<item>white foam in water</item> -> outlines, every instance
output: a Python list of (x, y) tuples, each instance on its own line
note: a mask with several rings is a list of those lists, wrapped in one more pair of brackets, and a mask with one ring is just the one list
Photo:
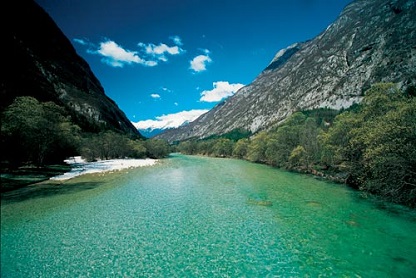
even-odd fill
[(72, 166), (71, 171), (58, 176), (52, 177), (51, 180), (67, 180), (75, 177), (81, 175), (86, 174), (107, 172), (139, 167), (150, 166), (154, 165), (158, 161), (155, 159), (121, 159), (105, 160), (94, 162), (87, 162), (79, 156), (68, 158), (64, 162)]

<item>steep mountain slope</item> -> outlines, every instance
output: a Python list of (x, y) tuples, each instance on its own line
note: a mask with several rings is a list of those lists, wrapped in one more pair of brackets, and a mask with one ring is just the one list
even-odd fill
[(416, 84), (416, 0), (356, 0), (346, 7), (335, 22), (313, 40), (292, 45), (278, 52), (273, 60), (251, 84), (239, 90), (236, 94), (186, 126), (167, 131), (157, 136), (171, 141), (178, 141), (190, 138), (204, 138), (214, 134), (223, 134), (239, 128), (255, 132), (265, 129), (282, 121), (295, 111), (324, 107), (339, 109), (360, 101), (364, 91), (376, 82), (395, 82), (402, 88)]
[(2, 22), (2, 42), (5, 52), (6, 63), (3, 67), (6, 71), (1, 76), (1, 95), (0, 112), (9, 105), (16, 96), (32, 96), (41, 101), (52, 101), (66, 109), (74, 122), (87, 131), (114, 130), (129, 134), (139, 134), (114, 101), (105, 95), (104, 90), (86, 62), (76, 52), (70, 42), (51, 18), (39, 5), (32, 0), (17, 0), (9, 2), (7, 6), (3, 5), (1, 12)]

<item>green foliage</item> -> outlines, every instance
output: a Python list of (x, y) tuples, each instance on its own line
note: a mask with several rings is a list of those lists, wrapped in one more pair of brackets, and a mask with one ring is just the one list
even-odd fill
[(238, 140), (235, 144), (233, 149), (232, 156), (238, 158), (242, 159), (246, 157), (248, 152), (248, 147), (250, 142), (248, 138), (245, 138)]
[(409, 86), (406, 90), (404, 94), (405, 94), (405, 96), (409, 98), (416, 97), (416, 86), (412, 85), (413, 86)]
[(305, 152), (305, 161), (306, 165), (305, 166), (309, 169), (313, 165), (319, 162), (321, 153), (321, 147), (318, 141), (318, 136), (321, 131), (317, 124), (316, 118), (310, 118), (310, 117), (306, 119), (304, 124), (301, 129), (300, 134), (300, 145), (304, 148)]
[(133, 142), (129, 138), (124, 135), (111, 131), (107, 131), (96, 134), (91, 134), (88, 136), (84, 137), (81, 150), (81, 155), (89, 161), (93, 161), (97, 159), (103, 159), (101, 160), (109, 159), (131, 157), (135, 157), (135, 152)]
[(319, 108), (317, 109), (304, 111), (301, 113), (306, 114), (307, 118), (311, 118), (315, 119), (315, 121), (318, 127), (327, 129), (333, 122), (335, 118), (340, 112), (340, 111), (332, 109), (326, 108)]
[(362, 147), (362, 163), (363, 171), (359, 172), (362, 183), (361, 188), (398, 202), (416, 205), (416, 99), (407, 97), (390, 84), (376, 84), (369, 92), (366, 96), (362, 111), (363, 123), (355, 132), (356, 136), (352, 142)]
[(416, 150), (416, 100), (401, 92), (392, 84), (374, 84), (366, 93), (360, 109), (356, 112), (346, 112), (338, 116), (329, 131), (320, 137), (324, 146), (325, 154), (323, 161), (335, 167), (342, 163), (350, 176), (347, 182), (358, 188), (384, 197), (392, 201), (412, 206), (416, 205)]
[(217, 157), (230, 157), (232, 154), (233, 150), (233, 146), (234, 144), (232, 140), (224, 138), (219, 138), (215, 143), (213, 147), (213, 155)]
[(204, 140), (197, 142), (194, 141), (193, 143), (195, 147), (195, 148), (193, 151), (194, 153), (204, 155), (209, 155), (213, 154), (214, 150), (214, 146), (217, 140), (211, 139), (209, 140)]
[(193, 155), (193, 154), (197, 154), (198, 146), (196, 141), (190, 140), (188, 141), (186, 141), (180, 142), (178, 146), (177, 147), (178, 151), (184, 154)]
[(303, 146), (296, 146), (291, 152), (289, 158), (289, 164), (291, 168), (299, 168), (304, 167), (308, 164), (307, 161), (307, 153)]
[(281, 167), (285, 167), (288, 158), (291, 150), (294, 146), (298, 144), (298, 137), (295, 131), (291, 127), (287, 126), (282, 126), (275, 132), (269, 134), (266, 142), (265, 159), (266, 162), (271, 165)]
[(51, 102), (42, 103), (32, 97), (18, 97), (10, 106), (5, 109), (1, 116), (1, 162), (12, 167), (18, 167), (25, 164), (34, 164), (40, 167), (46, 163), (60, 163), (69, 156), (81, 155), (88, 160), (123, 158), (129, 157), (134, 158), (143, 158), (147, 157), (160, 158), (166, 157), (170, 151), (169, 145), (165, 141), (152, 139), (145, 141), (112, 131), (105, 131), (98, 133), (82, 133), (81, 129), (72, 123), (70, 118), (63, 108)]
[(179, 143), (179, 151), (188, 154), (201, 154), (225, 157), (230, 156), (255, 162), (264, 163), (293, 170), (300, 170), (316, 174), (318, 169), (326, 172), (319, 175), (337, 175), (336, 180), (347, 177), (346, 182), (355, 188), (376, 194), (392, 201), (415, 207), (416, 199), (416, 100), (413, 88), (403, 92), (397, 89), (395, 85), (390, 83), (381, 83), (374, 85), (366, 91), (362, 104), (353, 106), (348, 109), (338, 112), (328, 109), (320, 109), (295, 113), (280, 125), (269, 131), (263, 131), (248, 138), (239, 139), (234, 144), (232, 138), (218, 137), (213, 137), (208, 140), (195, 140)]
[(351, 141), (354, 135), (352, 131), (358, 127), (361, 122), (357, 117), (356, 113), (350, 112), (344, 112), (336, 117), (334, 123), (328, 131), (327, 133), (321, 133), (318, 137), (323, 149), (321, 153), (321, 162), (328, 166), (336, 166), (342, 163), (350, 161), (355, 161), (360, 157), (359, 150), (353, 148)]
[(2, 140), (2, 160), (7, 161), (13, 165), (17, 166), (23, 163), (33, 163), (41, 167), (44, 163), (61, 161), (67, 156), (74, 153), (80, 141), (79, 132), (79, 127), (71, 123), (70, 119), (62, 108), (51, 102), (41, 103), (32, 97), (18, 97), (10, 106), (6, 108), (2, 115), (2, 124), (1, 128)]
[(313, 159), (316, 155), (317, 150), (316, 135), (316, 120), (312, 118), (307, 118), (307, 116), (301, 112), (297, 112), (291, 116), (280, 126), (276, 129), (268, 133), (268, 137), (267, 148), (265, 153), (266, 157), (266, 162), (271, 165), (281, 167), (292, 168), (289, 158), (294, 149), (301, 145), (305, 151), (305, 157), (307, 164), (312, 163)]
[(84, 136), (81, 152), (82, 157), (83, 157), (89, 161), (93, 161), (99, 159), (105, 160), (105, 159), (128, 158), (143, 158), (147, 157), (156, 158), (161, 158), (165, 157), (169, 154), (170, 149), (166, 141), (163, 140), (149, 139), (145, 141), (138, 139), (132, 139), (124, 135), (111, 131), (108, 131), (97, 134), (91, 134), (85, 137)]
[(267, 148), (268, 134), (265, 132), (260, 132), (252, 138), (247, 150), (247, 156), (246, 158), (250, 161), (255, 162), (259, 162), (264, 163), (266, 160), (266, 152)]
[(147, 152), (144, 141), (142, 140), (137, 139), (135, 140), (129, 140), (128, 145), (131, 151), (130, 153), (130, 157), (134, 158), (141, 159), (146, 157), (146, 152)]
[(150, 139), (146, 140), (144, 145), (145, 145), (147, 152), (147, 156), (151, 158), (163, 158), (167, 156), (170, 152), (169, 146), (167, 142), (165, 140), (157, 139)]
[(365, 96), (362, 102), (362, 106), (360, 111), (360, 115), (364, 121), (370, 121), (379, 119), (383, 116), (388, 112), (397, 107), (397, 101), (404, 100), (404, 94), (401, 93), (393, 83), (380, 83), (373, 85), (370, 89), (365, 92)]

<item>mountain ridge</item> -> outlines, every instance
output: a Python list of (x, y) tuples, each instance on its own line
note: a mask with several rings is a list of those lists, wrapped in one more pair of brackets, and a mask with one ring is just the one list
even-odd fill
[(156, 136), (171, 142), (195, 138), (201, 139), (214, 135), (221, 135), (236, 129), (244, 129), (254, 133), (268, 128), (281, 122), (296, 111), (323, 108), (341, 109), (360, 102), (363, 96), (363, 92), (376, 82), (394, 82), (402, 89), (416, 84), (416, 2), (412, 0), (356, 0), (346, 6), (337, 19), (320, 34), (311, 40), (294, 44), (283, 50), (279, 51), (270, 63), (256, 78), (252, 83), (242, 88), (235, 94), (186, 126), (166, 131)]
[(76, 52), (70, 41), (63, 33), (50, 16), (34, 0), (20, 0), (9, 3), (8, 7), (2, 9), (2, 21), (6, 21), (1, 26), (7, 52), (6, 61), (7, 72), (1, 77), (1, 101), (0, 110), (3, 111), (17, 96), (32, 96), (42, 102), (51, 101), (64, 108), (71, 117), (72, 121), (87, 131), (97, 132), (105, 130), (112, 130), (127, 134), (141, 136), (114, 101), (106, 95), (104, 89), (86, 61), (80, 56)]

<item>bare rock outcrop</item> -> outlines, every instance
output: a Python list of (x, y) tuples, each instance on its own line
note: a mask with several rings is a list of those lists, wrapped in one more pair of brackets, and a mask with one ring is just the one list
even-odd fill
[(176, 129), (168, 130), (157, 136), (173, 142), (193, 138), (204, 138), (215, 134), (220, 135), (236, 129), (244, 129), (254, 133), (280, 123), (295, 111), (326, 107), (336, 109), (346, 108), (361, 101), (364, 91), (376, 82), (394, 82), (403, 88), (416, 84), (416, 0), (357, 0), (346, 6), (335, 22), (313, 40), (294, 44), (283, 50), (279, 51), (271, 62), (252, 83), (242, 88), (234, 95), (188, 125)]

